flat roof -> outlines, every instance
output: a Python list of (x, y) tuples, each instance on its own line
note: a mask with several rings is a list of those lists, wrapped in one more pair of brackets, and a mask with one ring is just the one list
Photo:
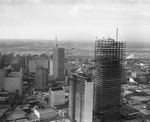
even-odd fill
[(140, 109), (142, 110), (138, 110), (145, 115), (150, 115), (150, 110), (144, 109)]
[(129, 98), (133, 99), (131, 100), (140, 101), (138, 102), (146, 101), (150, 100), (150, 98), (143, 96), (133, 96)]
[(52, 91), (63, 90), (63, 87), (52, 87), (51, 89)]
[(133, 92), (129, 90), (125, 90), (125, 94), (128, 94), (133, 93)]
[(61, 111), (65, 113), (69, 112), (68, 111), (68, 109), (64, 108), (58, 110)]
[(44, 113), (57, 111), (53, 108), (44, 108), (42, 109), (35, 109), (40, 113)]
[(36, 59), (38, 60), (49, 60), (45, 57), (40, 57), (38, 58)]
[(21, 110), (16, 110), (6, 119), (9, 120), (13, 120), (22, 118), (26, 118), (27, 117), (25, 112)]
[(19, 77), (24, 75), (20, 72), (10, 72), (12, 73), (8, 74), (8, 77)]
[(10, 95), (8, 94), (0, 94), (0, 97), (8, 97)]
[(33, 113), (32, 115), (31, 113), (28, 117), (29, 120), (39, 120), (39, 118)]
[(0, 116), (2, 116), (7, 110), (8, 109), (0, 109)]
[(28, 122), (28, 119), (27, 118), (24, 118), (20, 119), (14, 121), (16, 122)]
[(141, 104), (132, 106), (134, 108), (138, 110), (143, 109), (143, 106), (146, 106), (146, 104)]

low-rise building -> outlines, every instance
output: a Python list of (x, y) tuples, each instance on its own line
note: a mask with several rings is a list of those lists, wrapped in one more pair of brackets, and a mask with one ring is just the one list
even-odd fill
[(7, 92), (0, 92), (0, 103), (5, 103), (6, 101), (9, 97), (9, 93)]
[(1, 69), (0, 70), (0, 90), (4, 89), (4, 83), (5, 71)]
[(133, 78), (137, 78), (137, 73), (138, 72), (134, 71), (132, 72), (131, 73), (131, 77)]
[(26, 122), (27, 118), (26, 113), (23, 111), (19, 109), (15, 110), (10, 116), (7, 116), (9, 117), (5, 120), (9, 122), (11, 121), (15, 121), (16, 122), (16, 121), (19, 122)]
[(137, 103), (142, 104), (140, 103), (145, 103), (149, 101), (150, 101), (150, 97), (142, 96), (133, 96), (129, 98), (131, 99), (131, 100)]
[(71, 120), (67, 119), (63, 119), (61, 120), (57, 120), (54, 122), (71, 122)]
[(51, 108), (44, 108), (40, 109), (38, 108), (34, 108), (34, 114), (41, 120), (49, 119), (54, 118), (57, 116), (57, 113), (55, 109)]
[(28, 117), (28, 122), (40, 122), (40, 119), (34, 114), (30, 114)]
[(132, 119), (136, 118), (140, 116), (139, 110), (136, 109), (132, 107), (127, 105), (123, 105), (120, 110), (120, 114), (121, 116), (126, 118), (127, 119)]
[(63, 87), (52, 87), (54, 88), (50, 88), (49, 93), (49, 104), (52, 106), (56, 106), (54, 107), (58, 106), (66, 104), (65, 103), (65, 91)]
[(63, 117), (67, 117), (68, 113), (68, 110), (64, 109), (59, 109), (58, 111), (59, 115)]

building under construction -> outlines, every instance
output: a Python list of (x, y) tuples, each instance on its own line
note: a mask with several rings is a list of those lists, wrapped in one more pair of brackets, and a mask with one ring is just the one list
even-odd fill
[(94, 109), (95, 113), (100, 115), (104, 115), (104, 116), (111, 113), (119, 112), (119, 108), (120, 108), (122, 103), (121, 96), (121, 84), (123, 79), (123, 75), (125, 64), (125, 43), (121, 42), (115, 41), (112, 39), (104, 39), (100, 40), (97, 40), (95, 43), (95, 68), (94, 79)]

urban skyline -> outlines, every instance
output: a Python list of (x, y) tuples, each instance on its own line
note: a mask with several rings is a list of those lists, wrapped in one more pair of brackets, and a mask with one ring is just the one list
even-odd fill
[[(119, 121), (128, 122), (128, 119), (140, 122), (144, 120), (149, 120), (149, 104), (150, 100), (149, 95), (149, 78), (150, 80), (149, 51), (146, 47), (142, 52), (138, 52), (141, 48), (134, 48), (134, 52), (129, 46), (126, 52), (126, 43), (119, 40), (117, 41), (109, 37), (101, 39), (96, 38), (95, 47), (89, 43), (85, 42), (81, 42), (80, 45), (75, 42), (70, 43), (66, 42), (56, 44), (42, 42), (38, 42), (32, 45), (17, 43), (20, 45), (14, 48), (13, 52), (9, 45), (5, 44), (6, 50), (11, 53), (2, 53), (0, 58), (1, 60), (0, 79), (1, 77), (0, 84), (2, 85), (0, 93), (0, 109), (2, 113), (0, 119), (3, 122), (6, 120), (31, 121), (43, 121), (68, 122), (73, 122), (73, 120), (85, 122), (96, 122), (100, 121), (113, 122)], [(34, 53), (30, 54), (28, 51), (30, 46), (40, 53), (38, 54)], [(60, 72), (63, 74), (61, 81), (53, 71)], [(43, 49), (43, 46), (49, 47), (43, 53), (38, 50)], [(26, 56), (22, 54), (22, 51), (26, 52)], [(19, 47), (20, 52), (15, 52)], [(24, 51), (24, 45), (28, 49)], [(55, 62), (58, 66), (60, 69), (55, 66)], [(142, 109), (138, 107), (142, 105)], [(142, 111), (148, 111), (145, 113)], [(92, 50), (92, 52), (87, 50)]]
[(150, 122), (150, 37), (149, 33), (150, 27), (150, 0), (0, 0), (0, 122), (88, 122)]

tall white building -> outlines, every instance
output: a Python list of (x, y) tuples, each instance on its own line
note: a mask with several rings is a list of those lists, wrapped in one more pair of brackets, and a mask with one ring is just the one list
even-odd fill
[(50, 61), (50, 75), (53, 75), (53, 62), (51, 58)]
[(91, 78), (83, 74), (71, 74), (70, 81), (70, 88), (69, 105), (69, 117), (72, 122), (76, 121), (77, 122), (92, 122), (93, 116), (93, 83)]

